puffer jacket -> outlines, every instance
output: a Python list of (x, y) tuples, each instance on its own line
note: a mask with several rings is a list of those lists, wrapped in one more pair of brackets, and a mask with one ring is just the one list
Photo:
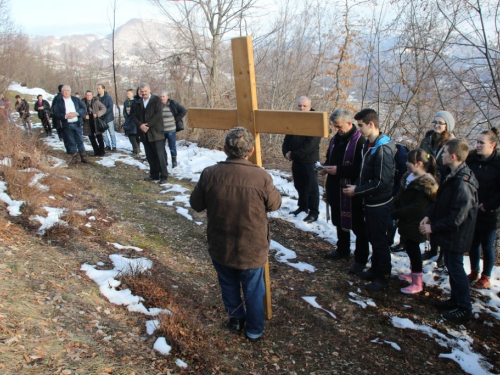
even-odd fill
[(133, 120), (132, 115), (132, 109), (134, 105), (135, 101), (134, 99), (128, 99), (128, 98), (124, 101), (123, 108), (123, 114), (125, 121), (122, 127), (123, 127), (126, 136), (136, 135), (137, 133), (137, 128)]
[(281, 195), (273, 184), (271, 176), (263, 169), (244, 159), (229, 159), (204, 169), (190, 197), (190, 205), (195, 211), (200, 212), (206, 209), (208, 222), (207, 227), (208, 250), (212, 259), (225, 266), (241, 270), (261, 268), (267, 261), (270, 241), (267, 212), (277, 210), (281, 205)]
[(359, 195), (363, 197), (365, 206), (374, 206), (386, 203), (392, 201), (392, 191), (394, 183), (395, 165), (395, 161), (394, 157), (395, 151), (395, 142), (386, 135), (381, 133), (372, 144), (366, 142), (363, 147), (363, 159), (360, 176), (355, 189), (355, 195)]
[(391, 215), (394, 220), (397, 220), (397, 225), (400, 235), (413, 241), (419, 243), (425, 241), (425, 235), (421, 234), (419, 230), (420, 221), (424, 218), (431, 204), (435, 202), (438, 186), (436, 179), (432, 175), (427, 173), (413, 180), (405, 188), (407, 177), (411, 174), (408, 171), (402, 178), (400, 182), (400, 188), (394, 200)]
[(428, 214), (431, 222), (432, 237), (436, 245), (448, 251), (463, 253), (469, 250), (472, 242), (478, 206), (478, 182), (475, 176), (464, 161), (457, 169), (454, 173), (447, 167), (442, 176), (442, 181), (438, 190), (435, 203)]
[(491, 156), (485, 159), (479, 156), (475, 150), (470, 152), (466, 162), (469, 167), (477, 178), (479, 184), (478, 193), (478, 204), (483, 206), (485, 211), (478, 209), (476, 224), (479, 228), (487, 230), (492, 230), (500, 228), (500, 156), (498, 150), (495, 150)]

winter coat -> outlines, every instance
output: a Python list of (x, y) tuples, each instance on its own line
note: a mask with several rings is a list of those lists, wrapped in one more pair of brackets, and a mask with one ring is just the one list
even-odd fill
[(126, 136), (130, 136), (138, 134), (137, 133), (137, 128), (133, 120), (132, 115), (132, 110), (134, 103), (134, 99), (128, 99), (128, 98), (124, 101), (123, 106), (123, 114), (125, 121), (122, 127), (123, 127)]
[[(432, 155), (435, 157), (437, 165), (437, 178), (438, 184), (441, 179), (441, 176), (446, 167), (443, 166), (443, 154), (444, 146), (439, 147), (437, 146), (439, 135), (433, 130), (429, 130), (426, 134), (419, 147), (425, 151), (430, 155)], [(449, 139), (455, 138), (453, 134), (449, 133)]]
[(363, 147), (363, 158), (360, 175), (355, 190), (355, 195), (361, 195), (364, 200), (364, 204), (368, 206), (375, 206), (389, 202), (392, 198), (392, 191), (394, 183), (395, 161), (394, 162), (395, 142), (385, 135), (381, 133), (376, 139), (370, 147), (368, 140)]
[[(43, 121), (50, 112), (50, 105), (47, 100), (42, 99), (41, 106), (40, 106), (38, 101), (34, 103), (34, 110), (37, 111), (39, 119)], [(41, 107), (43, 109), (38, 109)]]
[[(133, 119), (136, 126), (141, 135), (143, 142), (153, 142), (161, 140), (164, 141), (163, 122), (163, 105), (160, 98), (154, 95), (151, 95), (147, 106), (145, 109), (144, 107), (142, 99), (134, 102), (133, 109)], [(150, 129), (144, 134), (139, 128), (142, 123), (147, 123), (149, 128)]]
[(395, 175), (393, 189), (392, 194), (394, 197), (397, 193), (401, 185), (400, 183), (402, 178), (407, 172), (407, 166), (406, 164), (407, 160), (407, 156), (409, 151), (407, 147), (401, 144), (397, 143), (396, 145), (395, 162)]
[[(84, 116), (83, 129), (83, 135), (88, 136), (91, 134), (90, 123), (90, 118), (93, 117), (93, 114), (97, 114), (97, 117), (100, 117), (104, 115), (106, 111), (106, 107), (96, 98), (92, 98), (89, 103), (85, 97), (82, 101), (86, 109), (86, 115), (90, 116), (88, 120)], [(102, 134), (97, 127), (97, 120), (95, 117), (93, 121), (95, 130), (95, 134), (98, 135)]]
[(170, 99), (168, 99), (166, 105), (170, 107), (171, 112), (174, 117), (176, 125), (176, 129), (181, 128), (183, 128), (183, 118), (187, 113), (187, 111), (181, 104), (174, 100)]
[(277, 210), (281, 205), (281, 195), (274, 186), (271, 176), (263, 169), (244, 159), (229, 159), (204, 169), (190, 197), (190, 205), (195, 211), (200, 212), (207, 208), (207, 228), (208, 250), (211, 258), (224, 266), (242, 270), (260, 268), (267, 262), (270, 240), (267, 212)]
[(30, 117), (31, 116), (28, 103), (25, 99), (21, 99), (20, 103), (18, 103), (16, 102), (15, 108), (17, 112), (18, 112), (21, 119), (26, 119)]
[(106, 92), (105, 91), (102, 97), (98, 95), (96, 98), (106, 107), (106, 112), (103, 117), (103, 120), (107, 123), (114, 121), (114, 105), (113, 100), (110, 95)]
[(419, 243), (425, 241), (425, 235), (421, 234), (419, 230), (419, 225), (421, 221), (425, 216), (431, 204), (435, 202), (438, 186), (436, 179), (431, 175), (427, 173), (413, 180), (405, 187), (407, 178), (411, 172), (407, 172), (400, 181), (400, 188), (394, 200), (391, 215), (394, 220), (397, 220), (397, 225), (400, 235), (413, 241)]
[[(61, 96), (55, 104), (54, 109), (54, 117), (61, 121), (62, 126), (69, 124), (66, 118), (65, 119), (66, 114), (66, 110), (65, 103), (63, 96)], [(71, 100), (74, 102), (75, 109), (78, 114), (78, 119), (77, 124), (82, 127), (84, 117), (86, 114), (86, 109), (84, 105), (80, 99), (74, 96), (71, 96)]]
[(500, 155), (496, 149), (490, 157), (484, 159), (477, 154), (476, 149), (470, 152), (466, 162), (469, 167), (477, 178), (479, 184), (478, 193), (478, 205), (483, 204), (485, 211), (478, 209), (476, 225), (479, 229), (492, 230), (500, 228)]
[[(342, 136), (338, 135), (334, 136), (331, 140), (326, 155), (325, 165), (332, 166), (337, 166), (337, 173), (333, 175), (328, 174), (326, 181), (326, 199), (328, 203), (335, 211), (340, 210), (341, 204), (340, 199), (341, 189), (340, 185), (341, 179), (348, 179), (353, 184), (359, 176), (362, 162), (362, 150), (366, 139), (361, 135), (357, 141), (354, 156), (353, 164), (347, 165), (343, 165), (346, 151), (349, 142), (358, 130), (354, 125), (351, 130)], [(352, 200), (353, 205), (362, 206), (362, 199), (359, 197), (353, 197)]]
[(478, 182), (474, 174), (464, 161), (453, 174), (449, 168), (446, 168), (442, 177), (442, 181), (438, 190), (435, 203), (428, 214), (431, 222), (432, 237), (436, 245), (448, 251), (463, 253), (469, 250), (472, 242), (478, 206)]

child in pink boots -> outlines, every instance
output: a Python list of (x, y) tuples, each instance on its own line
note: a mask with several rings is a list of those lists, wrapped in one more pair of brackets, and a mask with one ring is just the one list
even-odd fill
[(410, 274), (397, 276), (401, 280), (412, 282), (409, 286), (401, 289), (401, 292), (407, 294), (415, 294), (421, 292), (423, 288), (422, 275), (422, 260), (419, 244), (425, 241), (425, 235), (421, 234), (419, 230), (420, 221), (424, 218), (430, 204), (435, 201), (436, 195), (438, 188), (438, 184), (435, 178), (436, 168), (436, 162), (434, 157), (426, 152), (422, 149), (417, 149), (409, 152), (407, 158), (407, 163), (408, 172), (402, 177), (401, 186), (395, 198), (391, 214), (393, 219), (396, 220), (399, 233), (405, 238), (405, 247), (410, 259), (412, 273)]

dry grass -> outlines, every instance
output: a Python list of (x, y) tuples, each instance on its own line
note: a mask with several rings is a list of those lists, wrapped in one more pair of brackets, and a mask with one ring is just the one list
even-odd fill
[(173, 354), (187, 359), (192, 365), (192, 369), (202, 369), (206, 371), (215, 368), (216, 364), (213, 362), (219, 349), (224, 346), (223, 342), (202, 329), (205, 325), (202, 318), (191, 310), (186, 309), (183, 302), (176, 296), (171, 287), (171, 283), (160, 268), (157, 266), (145, 272), (140, 272), (133, 270), (127, 274), (120, 277), (122, 288), (130, 288), (135, 295), (139, 295), (145, 299), (144, 304), (148, 307), (156, 307), (169, 310), (170, 314), (159, 315), (160, 327), (157, 334), (167, 337), (169, 345), (172, 346)]

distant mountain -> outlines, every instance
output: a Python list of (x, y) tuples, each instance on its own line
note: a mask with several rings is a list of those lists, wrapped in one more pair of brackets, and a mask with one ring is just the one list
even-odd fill
[[(115, 34), (115, 45), (117, 54), (121, 64), (127, 65), (127, 62), (137, 60), (145, 52), (140, 52), (148, 45), (154, 46), (162, 54), (175, 52), (183, 49), (181, 45), (177, 42), (181, 38), (177, 38), (178, 32), (174, 25), (155, 20), (133, 19), (116, 29)], [(47, 53), (51, 55), (53, 59), (63, 62), (67, 60), (75, 50), (87, 57), (106, 58), (110, 56), (112, 38), (111, 34), (103, 38), (92, 34), (86, 34), (84, 35), (73, 35), (61, 37), (31, 36), (29, 38), (31, 45), (40, 50), (45, 54)]]

